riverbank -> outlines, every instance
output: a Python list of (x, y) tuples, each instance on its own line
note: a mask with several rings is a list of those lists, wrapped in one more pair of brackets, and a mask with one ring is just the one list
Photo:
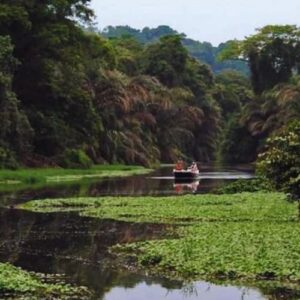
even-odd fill
[(41, 212), (68, 211), (78, 211), (80, 215), (103, 219), (112, 219), (133, 222), (166, 223), (176, 225), (176, 237), (164, 240), (148, 241), (131, 244), (115, 246), (111, 251), (127, 258), (133, 258), (137, 263), (137, 267), (162, 275), (174, 278), (197, 279), (214, 279), (218, 278), (254, 280), (273, 279), (291, 282), (300, 282), (300, 227), (297, 204), (286, 201), (286, 195), (279, 193), (244, 193), (232, 195), (208, 195), (173, 197), (136, 197), (77, 198), (34, 201), (22, 205), (23, 209)]
[(96, 165), (89, 169), (74, 169), (52, 168), (8, 170), (0, 170), (0, 186), (10, 185), (25, 184), (50, 183), (59, 182), (63, 182), (76, 181), (84, 179), (101, 178), (116, 177), (120, 177), (145, 174), (150, 172), (152, 170), (137, 166), (115, 165)]
[(22, 299), (41, 299), (41, 297), (44, 299), (85, 299), (88, 294), (87, 290), (82, 287), (73, 287), (67, 284), (60, 283), (58, 284), (44, 283), (39, 276), (27, 272), (19, 268), (13, 266), (9, 264), (0, 263), (0, 298), (2, 294), (11, 299), (19, 295), (22, 296)]

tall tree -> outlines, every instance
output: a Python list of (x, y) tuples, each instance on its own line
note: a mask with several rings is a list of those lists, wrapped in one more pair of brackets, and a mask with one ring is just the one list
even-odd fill
[(188, 53), (186, 49), (181, 45), (181, 36), (167, 36), (162, 38), (161, 38), (160, 42), (149, 46), (146, 51), (144, 66), (145, 72), (150, 75), (155, 76), (164, 84), (170, 87), (183, 84), (183, 79), (180, 75), (186, 71), (185, 70), (188, 58)]
[(12, 89), (12, 81), (14, 72), (18, 62), (12, 55), (13, 49), (9, 36), (4, 37), (0, 36), (0, 167), (16, 167), (16, 158), (23, 159), (25, 160), (30, 150), (30, 145), (32, 134), (32, 130), (27, 118), (23, 111), (20, 108), (20, 104), (16, 97), (16, 96)]
[[(13, 84), (15, 92), (22, 103), (26, 108), (31, 123), (36, 132), (34, 141), (35, 151), (44, 155), (56, 155), (68, 147), (86, 143), (91, 143), (96, 130), (97, 124), (96, 116), (92, 108), (91, 97), (85, 87), (86, 77), (82, 60), (87, 38), (83, 31), (78, 27), (76, 21), (85, 22), (91, 20), (93, 14), (88, 5), (90, 0), (70, 0), (24, 1), (16, 0), (12, 2), (4, 0), (1, 5), (6, 17), (6, 21), (0, 24), (0, 34), (9, 34), (15, 46), (14, 54), (20, 62)], [(84, 114), (86, 117), (79, 123), (78, 118)]]
[(271, 88), (279, 83), (288, 81), (294, 72), (299, 72), (300, 56), (300, 30), (297, 26), (289, 25), (282, 26), (280, 25), (270, 25), (259, 29), (256, 34), (246, 38), (244, 41), (232, 41), (223, 51), (220, 55), (220, 59), (243, 59), (248, 61), (251, 73), (252, 84), (255, 92), (259, 94), (266, 90)]

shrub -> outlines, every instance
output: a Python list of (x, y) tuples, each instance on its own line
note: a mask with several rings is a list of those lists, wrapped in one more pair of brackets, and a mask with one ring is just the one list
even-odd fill
[(67, 149), (64, 153), (61, 164), (63, 168), (74, 168), (72, 169), (78, 168), (82, 168), (87, 169), (92, 167), (93, 163), (92, 161), (83, 150)]
[(253, 192), (263, 191), (263, 192), (272, 190), (272, 188), (267, 180), (263, 177), (256, 177), (258, 178), (248, 179), (242, 179), (232, 182), (231, 182), (220, 188), (214, 191), (215, 193), (220, 194), (232, 194), (239, 193), (248, 192), (255, 193)]
[(222, 161), (226, 163), (249, 163), (255, 161), (257, 156), (257, 150), (258, 144), (257, 139), (252, 136), (251, 135), (248, 130), (245, 126), (240, 124), (238, 116), (234, 115), (236, 116), (231, 117), (231, 118), (226, 126), (224, 133), (224, 139), (221, 145)]
[(15, 156), (11, 151), (4, 147), (1, 147), (0, 145), (0, 169), (5, 169), (3, 168), (10, 169), (16, 169), (18, 168), (18, 164), (15, 158)]
[(275, 188), (292, 194), (296, 198), (300, 199), (300, 121), (294, 121), (287, 126), (279, 135), (270, 138), (267, 142), (267, 150), (259, 156), (258, 167), (258, 172), (267, 178)]

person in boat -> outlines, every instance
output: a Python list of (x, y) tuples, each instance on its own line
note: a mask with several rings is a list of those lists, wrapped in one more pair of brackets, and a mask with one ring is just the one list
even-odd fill
[(184, 162), (182, 160), (178, 160), (175, 166), (175, 170), (180, 171), (184, 169)]
[(199, 171), (196, 161), (195, 163), (194, 161), (188, 169), (192, 171), (192, 172), (196, 172)]

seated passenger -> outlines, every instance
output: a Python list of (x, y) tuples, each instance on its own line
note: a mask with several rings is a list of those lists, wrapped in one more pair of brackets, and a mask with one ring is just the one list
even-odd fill
[(180, 160), (176, 163), (175, 168), (175, 169), (179, 171), (184, 169), (184, 164), (182, 160)]
[(189, 168), (188, 169), (192, 171), (198, 171), (198, 167), (196, 162), (193, 162)]

